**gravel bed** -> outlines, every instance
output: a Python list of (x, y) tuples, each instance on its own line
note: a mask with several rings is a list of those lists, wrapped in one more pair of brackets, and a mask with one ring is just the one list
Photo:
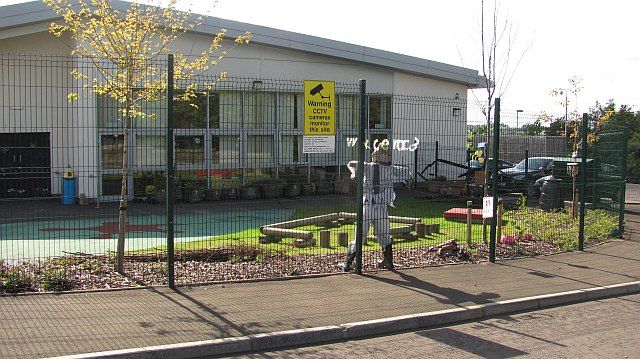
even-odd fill
[[(125, 262), (125, 274), (115, 273), (113, 262), (106, 256), (76, 256), (61, 257), (47, 262), (27, 262), (10, 265), (0, 262), (0, 293), (89, 290), (158, 285), (167, 285), (166, 258), (154, 256), (138, 257), (128, 257)], [(193, 284), (207, 282), (258, 280), (314, 275), (341, 273), (342, 269), (338, 265), (344, 261), (344, 254), (339, 253), (325, 254), (308, 254), (289, 256), (282, 254), (261, 253), (256, 249), (249, 249), (240, 247), (176, 253), (175, 278), (177, 284)], [(398, 270), (419, 267), (461, 264), (475, 264), (488, 260), (488, 251), (484, 244), (468, 250), (463, 247), (438, 253), (437, 247), (394, 248), (394, 264)], [(497, 244), (496, 255), (498, 260), (520, 257), (550, 254), (562, 251), (562, 249), (550, 243), (538, 240), (518, 241), (516, 246)], [(381, 257), (381, 250), (363, 252), (363, 271), (371, 273), (378, 271), (377, 262)], [(8, 276), (14, 280), (7, 283)]]

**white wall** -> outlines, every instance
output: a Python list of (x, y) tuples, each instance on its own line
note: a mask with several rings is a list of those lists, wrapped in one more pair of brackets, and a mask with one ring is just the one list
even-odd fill
[[(397, 139), (413, 139), (417, 137), (420, 142), (418, 149), (418, 172), (435, 160), (436, 141), (438, 141), (439, 153), (439, 158), (458, 163), (464, 164), (466, 159), (466, 100), (466, 87), (463, 85), (396, 72), (394, 78), (394, 94), (403, 94), (396, 97), (393, 106), (393, 116), (394, 120), (393, 137)], [(439, 164), (438, 175), (444, 175), (451, 179), (456, 179), (464, 170), (449, 165)], [(410, 152), (394, 153), (394, 162), (404, 164), (414, 164), (414, 154)], [(459, 116), (453, 116), (453, 108), (461, 108)], [(433, 173), (433, 167), (423, 175), (428, 178), (427, 173)], [(460, 101), (453, 100), (457, 92)], [(417, 96), (417, 98), (406, 97), (401, 95)], [(424, 97), (433, 98), (428, 100)]]
[[(62, 173), (68, 164), (74, 168), (78, 177), (78, 192), (94, 198), (98, 193), (99, 169), (98, 157), (99, 143), (96, 132), (95, 96), (88, 94), (69, 74), (75, 64), (67, 60), (46, 56), (21, 60), (4, 56), (0, 73), (0, 98), (2, 102), (0, 132), (51, 132), (52, 193), (60, 193), (60, 177), (55, 171)], [(321, 79), (355, 84), (359, 78), (367, 79), (367, 92), (375, 92), (453, 98), (457, 92), (462, 100), (466, 97), (466, 86), (394, 71), (386, 68), (314, 54), (255, 44), (238, 46), (209, 73), (228, 72), (229, 76), (274, 79)], [(433, 149), (436, 139), (440, 141), (441, 157), (461, 164), (464, 160), (466, 125), (466, 110), (454, 119), (449, 109), (438, 112), (426, 105), (415, 105), (412, 111), (402, 110), (402, 104), (393, 107), (394, 125), (393, 137), (397, 139), (412, 139), (416, 135), (420, 140), (420, 164), (433, 161)], [(71, 39), (57, 39), (46, 31), (46, 27), (42, 24), (26, 28), (22, 31), (15, 29), (0, 32), (0, 52), (7, 54), (69, 55)], [(173, 48), (197, 54), (209, 45), (210, 39), (200, 35), (188, 34), (178, 41)], [(406, 164), (413, 163), (413, 153), (403, 152), (394, 154), (394, 161)], [(80, 92), (79, 101), (70, 104), (67, 100), (68, 92)], [(29, 34), (33, 29), (42, 31)]]
[[(95, 173), (96, 143), (93, 99), (69, 73), (76, 65), (72, 59), (68, 58), (70, 51), (68, 45), (73, 42), (67, 37), (61, 40), (44, 31), (10, 38), (4, 33), (4, 39), (0, 40), (0, 48), (5, 55), (1, 57), (0, 86), (0, 97), (3, 103), (1, 115), (0, 132), (50, 132), (51, 178), (51, 190), (54, 195), (61, 192), (61, 175), (69, 164), (74, 169), (78, 178), (78, 191), (94, 198), (97, 192), (96, 179), (89, 177)], [(66, 100), (69, 92), (79, 93), (79, 100), (72, 103)], [(37, 56), (21, 56), (12, 54), (33, 54)]]

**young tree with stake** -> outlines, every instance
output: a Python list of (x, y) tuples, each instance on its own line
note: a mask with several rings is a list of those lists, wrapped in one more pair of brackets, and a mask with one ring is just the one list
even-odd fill
[[(61, 23), (51, 23), (49, 30), (56, 38), (68, 33), (75, 42), (70, 53), (90, 62), (99, 73), (99, 77), (91, 78), (77, 69), (72, 70), (73, 77), (83, 82), (90, 93), (111, 98), (121, 106), (122, 126), (124, 146), (122, 156), (122, 175), (119, 212), (119, 223), (116, 270), (122, 273), (125, 243), (127, 211), (127, 178), (129, 170), (127, 143), (133, 123), (137, 119), (155, 119), (157, 115), (146, 113), (143, 109), (143, 103), (161, 99), (166, 95), (167, 83), (166, 70), (154, 65), (165, 58), (170, 52), (174, 53), (174, 81), (187, 84), (177, 99), (185, 101), (194, 100), (197, 92), (209, 89), (215, 84), (208, 84), (201, 88), (189, 81), (199, 74), (211, 69), (229, 52), (223, 48), (226, 29), (213, 34), (213, 39), (208, 48), (196, 56), (169, 49), (172, 43), (202, 23), (202, 18), (193, 16), (192, 12), (175, 10), (178, 0), (169, 0), (165, 5), (160, 1), (154, 6), (133, 3), (125, 10), (116, 9), (110, 0), (42, 0), (63, 18)], [(250, 42), (251, 34), (247, 32), (235, 38), (232, 47)], [(70, 93), (67, 100), (72, 101), (78, 99), (78, 94)]]

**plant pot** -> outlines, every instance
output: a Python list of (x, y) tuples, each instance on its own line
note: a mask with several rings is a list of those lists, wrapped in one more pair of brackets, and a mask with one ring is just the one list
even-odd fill
[(319, 195), (323, 195), (330, 194), (333, 190), (333, 186), (331, 182), (318, 182), (320, 183), (316, 183), (316, 193)]
[(203, 201), (205, 197), (204, 194), (204, 190), (195, 188), (191, 189), (189, 189), (185, 190), (185, 194), (184, 196), (185, 202), (190, 203), (198, 203)]
[(302, 192), (302, 187), (298, 184), (289, 184), (285, 189), (285, 197), (290, 198), (300, 196)]
[(221, 199), (221, 190), (219, 189), (208, 189), (204, 191), (205, 195), (205, 199), (207, 202), (218, 201)]
[(335, 185), (335, 192), (339, 194), (350, 194), (351, 187), (351, 183), (349, 182), (342, 181), (340, 182), (336, 182)]
[(302, 185), (302, 194), (305, 196), (311, 195), (315, 195), (316, 193), (316, 188), (315, 184), (311, 183), (306, 183)]
[(238, 193), (237, 189), (233, 188), (225, 188), (227, 189), (222, 189), (221, 195), (222, 199), (227, 200), (236, 200), (237, 198)]
[(242, 199), (247, 200), (254, 200), (258, 198), (260, 194), (259, 187), (255, 186), (246, 186), (241, 189), (240, 194)]
[(273, 199), (282, 197), (283, 191), (283, 187), (285, 187), (281, 184), (277, 184), (273, 183), (275, 184), (266, 184), (262, 185), (261, 189), (262, 191), (262, 197), (266, 199)]

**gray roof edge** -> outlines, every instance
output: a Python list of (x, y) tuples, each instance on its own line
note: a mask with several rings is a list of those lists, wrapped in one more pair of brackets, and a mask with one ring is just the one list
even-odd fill
[[(226, 28), (230, 37), (249, 31), (254, 35), (252, 41), (257, 44), (292, 49), (309, 53), (361, 62), (367, 64), (382, 66), (396, 70), (428, 77), (446, 80), (466, 85), (470, 88), (482, 87), (483, 81), (477, 70), (456, 66), (421, 58), (363, 46), (262, 26), (208, 16), (202, 16), (202, 24), (194, 29), (195, 33), (211, 35), (211, 28)], [(49, 21), (53, 21), (60, 18), (46, 5), (39, 0), (30, 2), (0, 7), (3, 11), (0, 17), (0, 31), (13, 28)], [(129, 4), (121, 0), (112, 0), (114, 7), (125, 10)]]

